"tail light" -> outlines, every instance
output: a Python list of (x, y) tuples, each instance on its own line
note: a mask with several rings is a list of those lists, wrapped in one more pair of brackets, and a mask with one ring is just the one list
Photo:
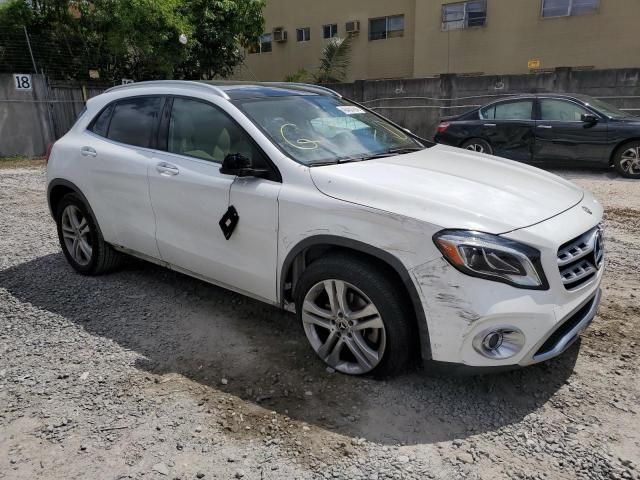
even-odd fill
[(53, 145), (53, 143), (49, 143), (47, 146), (46, 152), (45, 155), (45, 163), (49, 164), (48, 163), (51, 153)]
[(437, 129), (437, 133), (443, 133), (447, 130), (450, 125), (450, 123), (446, 122), (442, 122), (438, 125)]

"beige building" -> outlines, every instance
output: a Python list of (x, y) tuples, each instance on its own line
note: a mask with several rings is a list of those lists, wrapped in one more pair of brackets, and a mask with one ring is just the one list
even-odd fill
[(301, 69), (314, 72), (324, 46), (332, 36), (345, 37), (351, 30), (354, 37), (351, 62), (347, 80), (389, 78), (415, 78), (448, 73), (501, 74), (526, 73), (532, 70), (574, 67), (602, 69), (640, 66), (640, 40), (636, 33), (636, 24), (640, 14), (640, 0), (472, 0), (466, 1), (432, 0), (268, 0), (265, 12), (266, 33), (236, 72), (237, 79), (279, 81)]

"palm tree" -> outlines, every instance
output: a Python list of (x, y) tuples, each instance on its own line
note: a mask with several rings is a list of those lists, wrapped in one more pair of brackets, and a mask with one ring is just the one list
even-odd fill
[(296, 72), (288, 75), (284, 77), (284, 82), (302, 83), (307, 81), (309, 77), (309, 72), (304, 69), (300, 69)]
[(331, 39), (324, 48), (320, 60), (318, 71), (314, 74), (313, 78), (316, 83), (341, 83), (346, 77), (351, 60), (352, 35), (349, 35), (343, 39), (336, 37)]

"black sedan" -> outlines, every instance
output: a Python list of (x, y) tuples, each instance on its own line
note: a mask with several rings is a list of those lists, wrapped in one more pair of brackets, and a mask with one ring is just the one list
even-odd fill
[(534, 164), (551, 164), (557, 166), (614, 166), (622, 176), (640, 179), (640, 118), (625, 112), (597, 99), (582, 95), (534, 94), (509, 97), (457, 116), (445, 119), (439, 124), (435, 138), (436, 142)]

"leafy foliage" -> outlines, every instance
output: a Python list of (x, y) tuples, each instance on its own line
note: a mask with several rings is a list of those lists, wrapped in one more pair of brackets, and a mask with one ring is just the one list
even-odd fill
[[(139, 80), (169, 78), (207, 78), (230, 75), (243, 58), (241, 46), (262, 33), (264, 0), (75, 0), (12, 0), (0, 7), (0, 45), (9, 45), (0, 50), (0, 64), (7, 68), (31, 64), (24, 37), (23, 26), (27, 28), (33, 48), (37, 66), (55, 78), (87, 79), (90, 69), (99, 71), (101, 79), (111, 83), (125, 77)], [(186, 46), (179, 42), (180, 35), (186, 35)]]
[(300, 83), (308, 81), (310, 77), (310, 76), (309, 72), (305, 69), (300, 69), (294, 73), (288, 75), (284, 77), (284, 81), (287, 82)]
[(353, 37), (350, 35), (343, 39), (339, 38), (332, 38), (324, 48), (320, 60), (320, 64), (317, 71), (314, 75), (314, 81), (317, 83), (341, 83), (346, 77), (347, 71), (351, 61), (352, 39)]

